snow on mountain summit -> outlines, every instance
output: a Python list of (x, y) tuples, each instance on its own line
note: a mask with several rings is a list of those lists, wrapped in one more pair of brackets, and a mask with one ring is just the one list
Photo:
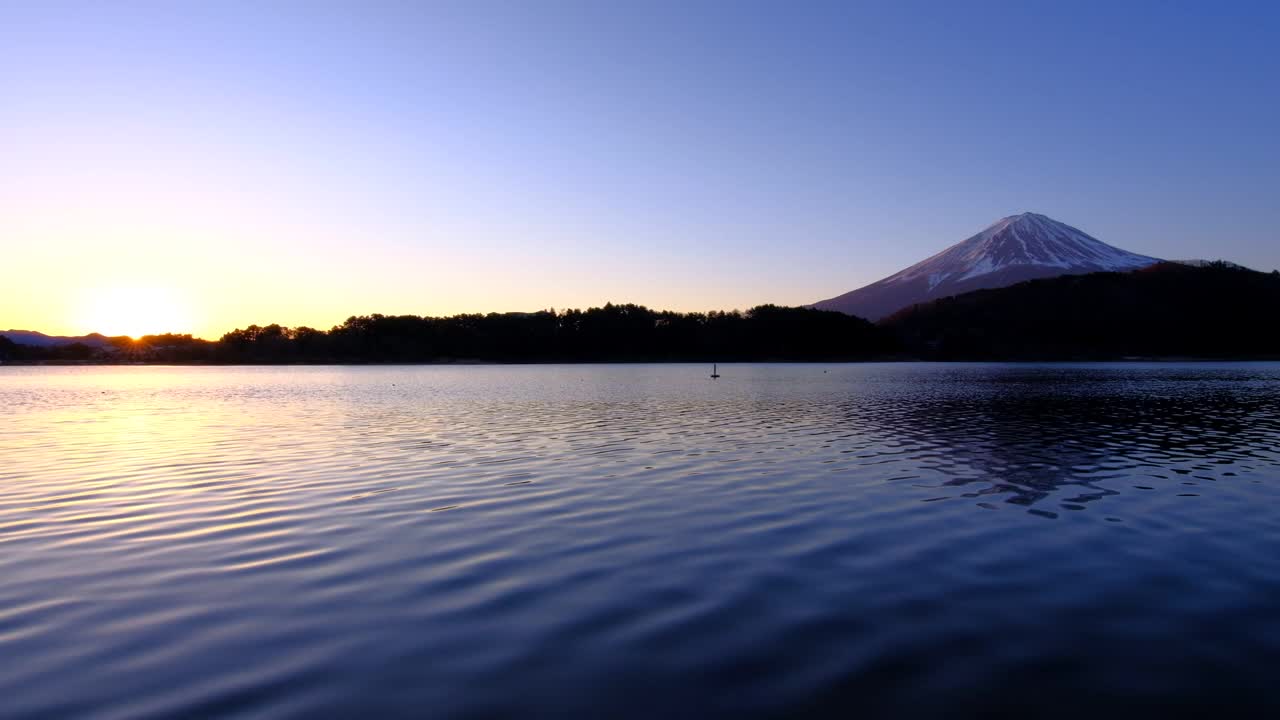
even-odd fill
[(1135, 254), (1106, 244), (1073, 227), (1036, 213), (1024, 213), (1003, 218), (976, 235), (887, 279), (899, 282), (926, 274), (937, 276), (936, 285), (949, 278), (968, 279), (1011, 266), (1028, 265), (1068, 269), (1083, 268), (1089, 271), (1137, 269), (1155, 263), (1157, 259)]
[(910, 305), (978, 289), (1000, 287), (1035, 278), (1103, 271), (1124, 271), (1142, 268), (1157, 263), (1158, 259), (1129, 252), (1104, 243), (1078, 229), (1037, 213), (1027, 212), (1002, 218), (977, 234), (893, 275), (867, 286), (815, 304), (816, 308), (834, 310), (877, 320)]

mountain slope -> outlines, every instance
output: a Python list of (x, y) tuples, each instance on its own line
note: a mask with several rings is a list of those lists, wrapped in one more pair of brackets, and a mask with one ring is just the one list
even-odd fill
[(1034, 280), (1003, 288), (982, 290), (909, 307), (879, 323), (895, 333), (914, 354), (934, 360), (1035, 360), (1114, 359), (1129, 357), (1214, 357), (1219, 358), (1280, 357), (1280, 272), (1262, 273), (1223, 262), (1195, 267), (1172, 263), (1161, 263), (1141, 270), (1122, 273), (1108, 272)]
[(16, 330), (0, 331), (0, 336), (6, 337), (16, 344), (40, 347), (51, 347), (79, 343), (96, 348), (104, 348), (111, 347), (113, 339), (98, 333), (75, 337), (59, 336), (51, 336), (36, 331)]
[(1129, 252), (1106, 244), (1073, 227), (1036, 213), (1023, 213), (1003, 218), (979, 233), (923, 261), (881, 280), (837, 297), (815, 303), (816, 308), (844, 312), (876, 321), (906, 307), (939, 298), (987, 288), (1003, 287), (1030, 279), (1104, 271), (1123, 271), (1141, 268), (1157, 263), (1158, 259)]

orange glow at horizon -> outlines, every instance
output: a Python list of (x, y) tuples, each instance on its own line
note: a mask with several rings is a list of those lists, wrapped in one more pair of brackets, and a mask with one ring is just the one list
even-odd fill
[(88, 291), (82, 296), (78, 324), (108, 336), (127, 336), (136, 339), (145, 335), (168, 333), (191, 333), (194, 324), (191, 312), (183, 298), (173, 290), (164, 288), (129, 286), (104, 288)]

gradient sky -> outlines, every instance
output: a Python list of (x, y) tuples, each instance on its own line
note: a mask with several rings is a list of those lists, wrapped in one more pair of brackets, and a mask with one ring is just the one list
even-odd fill
[(1167, 258), (1220, 257), (1269, 271), (1280, 262), (1280, 4), (1215, 2), (581, 2), (86, 2), (0, 1), (0, 263), (0, 326), (54, 333), (169, 329), (210, 337), (253, 322), (328, 327), (355, 313), (437, 314), (581, 307), (612, 301), (683, 310), (746, 308), (759, 303), (804, 304), (864, 285), (965, 238), (1003, 215), (1040, 211), (1129, 250)]

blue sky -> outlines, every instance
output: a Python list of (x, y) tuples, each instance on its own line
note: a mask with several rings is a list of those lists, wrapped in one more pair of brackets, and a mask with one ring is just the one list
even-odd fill
[(209, 336), (255, 321), (328, 326), (354, 313), (505, 311), (629, 301), (684, 310), (808, 303), (874, 281), (1018, 211), (1040, 211), (1129, 250), (1162, 257), (1223, 257), (1268, 271), (1280, 263), (1280, 6), (1273, 3), (935, 2), (836, 3), (646, 2), (61, 3), (16, 1), (0, 5), (0, 149), (0, 235), (22, 278), (0, 292), (0, 325), (77, 330), (76, 292), (148, 285), (183, 296), (192, 331)]

